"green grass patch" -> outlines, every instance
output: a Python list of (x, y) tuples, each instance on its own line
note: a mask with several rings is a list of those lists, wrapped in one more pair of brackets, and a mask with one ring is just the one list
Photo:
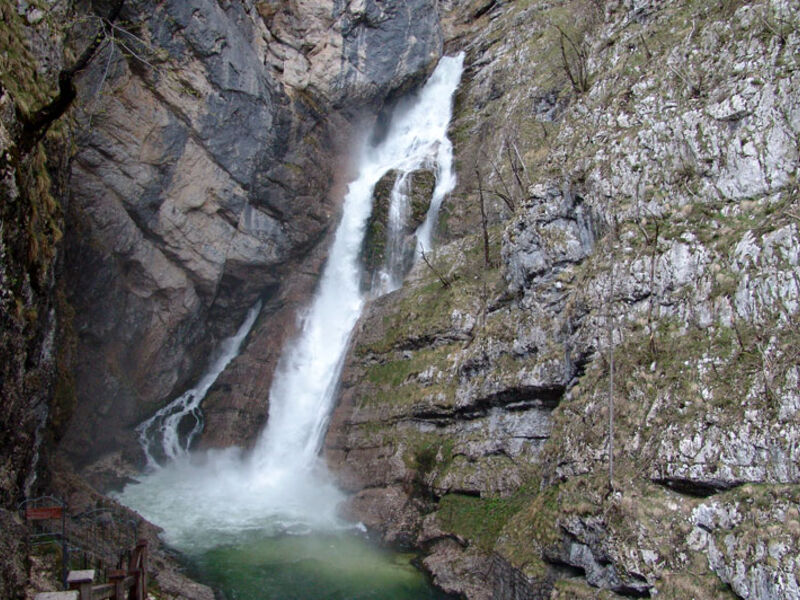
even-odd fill
[[(425, 341), (452, 332), (453, 326), (451, 315), (456, 309), (464, 314), (478, 315), (484, 304), (498, 295), (505, 286), (498, 260), (488, 269), (483, 263), (483, 250), (480, 236), (471, 236), (436, 252), (428, 258), (436, 272), (442, 275), (450, 284), (446, 287), (432, 270), (422, 266), (424, 278), (409, 282), (395, 298), (391, 311), (385, 310), (381, 321), (376, 327), (381, 333), (360, 343), (355, 350), (358, 355), (387, 354), (399, 348), (425, 345)], [(489, 233), (493, 243), (490, 253), (495, 256), (499, 255), (500, 228)]]
[(437, 519), (443, 528), (468, 539), (484, 551), (492, 550), (502, 530), (512, 517), (522, 510), (534, 495), (535, 482), (529, 482), (510, 497), (478, 497), (459, 494), (448, 494), (442, 497), (437, 507)]

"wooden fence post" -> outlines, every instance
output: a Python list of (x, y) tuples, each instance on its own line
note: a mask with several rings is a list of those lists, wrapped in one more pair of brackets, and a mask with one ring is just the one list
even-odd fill
[(70, 571), (67, 577), (67, 582), (70, 590), (78, 590), (80, 594), (80, 600), (93, 600), (92, 588), (95, 576), (95, 571), (92, 569), (86, 570)]
[(107, 576), (110, 583), (114, 585), (114, 594), (113, 598), (116, 600), (125, 600), (125, 588), (124, 584), (127, 573), (124, 569), (116, 569), (114, 570), (109, 570)]
[(137, 547), (141, 547), (141, 600), (146, 600), (147, 596), (148, 582), (148, 541), (141, 538), (137, 544)]
[(131, 556), (128, 569), (129, 573), (135, 577), (136, 582), (131, 592), (130, 596), (131, 600), (145, 600), (147, 596), (147, 540), (140, 539), (137, 544)]

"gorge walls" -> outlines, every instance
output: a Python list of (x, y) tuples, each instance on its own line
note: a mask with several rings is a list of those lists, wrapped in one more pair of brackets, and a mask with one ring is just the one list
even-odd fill
[[(420, 264), (402, 289), (374, 303), (364, 317), (345, 368), (340, 404), (333, 418), (326, 448), (329, 463), (352, 496), (347, 511), (390, 541), (423, 548), (436, 584), (471, 598), (554, 598), (613, 597), (798, 598), (796, 543), (789, 532), (797, 526), (797, 355), (798, 268), (797, 237), (798, 100), (796, 16), (787, 3), (516, 2), (512, 3), (452, 3), (444, 20), (449, 45), (467, 50), (466, 68), (452, 127), (460, 183), (443, 208), (440, 246), (428, 265)], [(609, 483), (609, 430), (613, 435), (614, 473)]]
[[(64, 228), (61, 202), (66, 194), (66, 128), (56, 128), (44, 144), (29, 150), (20, 150), (27, 112), (47, 104), (53, 91), (53, 83), (62, 63), (61, 27), (44, 21), (36, 11), (19, 11), (9, 3), (1, 3), (3, 53), (0, 57), (0, 364), (0, 529), (3, 533), (0, 543), (0, 598), (20, 597), (28, 577), (28, 537), (16, 514), (17, 504), (35, 489), (46, 462), (44, 448), (61, 434), (71, 411), (71, 374), (68, 368), (71, 349), (68, 343), (61, 345), (57, 340), (70, 338), (68, 332), (55, 316), (64, 305), (64, 289), (55, 282), (60, 253), (58, 247)], [(28, 44), (32, 41), (37, 51), (32, 53)]]
[[(53, 440), (78, 467), (102, 461), (140, 462), (133, 427), (194, 382), (219, 340), (233, 333), (257, 298), (265, 305), (242, 353), (220, 376), (205, 402), (204, 446), (248, 445), (265, 422), (271, 370), (320, 271), (350, 166), (344, 158), (366, 119), (385, 121), (395, 101), (429, 73), (439, 56), (465, 50), (465, 68), (451, 128), (459, 184), (442, 206), (434, 251), (409, 274), (405, 286), (371, 303), (356, 329), (323, 453), (342, 487), (352, 494), (345, 511), (390, 542), (424, 550), (424, 565), (440, 587), (470, 598), (798, 598), (798, 508), (798, 166), (800, 123), (797, 11), (790, 1), (515, 0), (217, 2), (128, 0), (112, 38), (80, 78), (72, 138), (56, 131), (28, 157), (13, 159), (18, 103), (40, 106), (53, 92), (62, 48), (40, 43), (41, 55), (3, 69), (27, 70), (43, 86), (29, 97), (5, 75), (0, 100), (3, 190), (0, 306), (3, 320), (2, 527), (17, 528), (10, 511), (34, 475), (39, 438)], [(4, 3), (15, 17), (14, 39), (62, 39), (65, 31), (41, 29), (68, 22), (73, 54), (92, 33), (91, 24), (64, 13), (41, 19), (17, 3)], [(17, 590), (26, 566), (9, 560), (3, 579)], [(103, 14), (109, 3), (101, 2), (77, 6), (78, 14)], [(57, 278), (56, 245), (63, 232), (64, 275)]]

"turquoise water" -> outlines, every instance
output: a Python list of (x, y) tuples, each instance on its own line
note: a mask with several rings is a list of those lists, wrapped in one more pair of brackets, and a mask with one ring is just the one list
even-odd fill
[(187, 556), (190, 575), (212, 587), (227, 600), (445, 600), (449, 597), (431, 587), (424, 575), (411, 564), (414, 555), (391, 552), (377, 547), (362, 537), (351, 533), (337, 533), (252, 539)]

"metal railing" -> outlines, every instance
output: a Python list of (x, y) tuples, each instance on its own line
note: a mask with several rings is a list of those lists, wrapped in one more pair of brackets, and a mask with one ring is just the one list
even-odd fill
[(68, 574), (71, 569), (91, 570), (97, 574), (93, 581), (109, 581), (112, 573), (126, 572), (142, 542), (136, 538), (140, 521), (124, 509), (111, 506), (100, 506), (72, 515), (67, 515), (67, 506), (63, 499), (50, 495), (26, 499), (18, 505), (19, 514), (27, 523), (30, 529), (30, 542), (34, 546), (49, 544), (61, 548), (61, 581), (64, 589), (68, 589)]
[(24, 500), (18, 505), (19, 512), (31, 528), (30, 540), (32, 545), (56, 544), (61, 546), (61, 560), (62, 566), (61, 573), (62, 583), (65, 590), (67, 586), (67, 575), (69, 560), (69, 545), (66, 535), (66, 521), (67, 517), (66, 504), (62, 499), (54, 496), (41, 496)]

